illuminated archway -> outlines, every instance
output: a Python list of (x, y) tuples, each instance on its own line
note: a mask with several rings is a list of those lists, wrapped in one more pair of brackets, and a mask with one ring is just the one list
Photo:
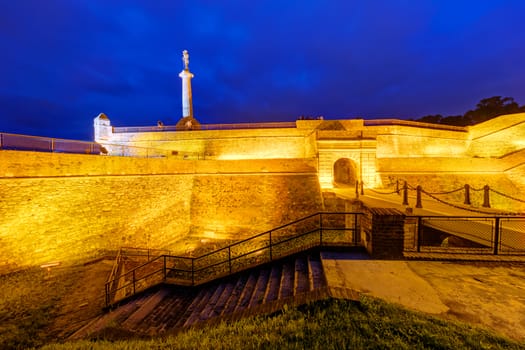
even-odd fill
[(356, 180), (357, 180), (356, 165), (353, 161), (347, 158), (342, 158), (337, 160), (334, 164), (333, 169), (333, 182), (335, 187), (342, 187), (355, 186)]

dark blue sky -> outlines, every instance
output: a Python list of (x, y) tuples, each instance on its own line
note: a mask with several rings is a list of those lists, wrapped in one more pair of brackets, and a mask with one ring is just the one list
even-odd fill
[(513, 97), (520, 105), (525, 104), (525, 1), (404, 0), (276, 1), (88, 0), (0, 0), (0, 131), (35, 135), (92, 140), (92, 119), (100, 112), (106, 113), (115, 126), (155, 125), (158, 119), (173, 125), (181, 118), (181, 82), (178, 74), (182, 70), (181, 51), (187, 49), (190, 54), (190, 69), (195, 75), (192, 84), (195, 117), (202, 123), (292, 121), (301, 115), (323, 116), (328, 119), (360, 117), (367, 118), (411, 118), (431, 114), (454, 115), (473, 109), (480, 99), (496, 95)]

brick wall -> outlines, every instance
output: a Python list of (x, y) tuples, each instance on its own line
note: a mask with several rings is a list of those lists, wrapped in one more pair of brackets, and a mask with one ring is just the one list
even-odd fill
[(361, 218), (362, 239), (368, 252), (373, 258), (382, 259), (399, 259), (403, 257), (404, 241), (404, 222), (405, 216), (399, 210), (388, 208), (363, 208), (364, 215)]

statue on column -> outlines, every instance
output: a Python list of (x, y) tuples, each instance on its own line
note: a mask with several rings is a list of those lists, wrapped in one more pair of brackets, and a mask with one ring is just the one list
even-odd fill
[(188, 70), (189, 70), (189, 55), (187, 50), (184, 50), (183, 53), (183, 57), (182, 59), (184, 63), (185, 68), (183, 69)]

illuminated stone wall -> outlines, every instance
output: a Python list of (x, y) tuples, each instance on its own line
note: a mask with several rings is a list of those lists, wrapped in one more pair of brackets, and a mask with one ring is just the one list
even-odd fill
[(468, 155), (474, 157), (501, 157), (525, 148), (525, 113), (501, 116), (479, 124), (469, 128), (470, 143), (467, 152)]
[[(136, 147), (137, 155), (144, 155), (148, 148), (173, 151), (180, 153), (197, 154), (208, 159), (260, 159), (283, 158), (308, 158), (316, 156), (309, 140), (308, 130), (290, 128), (288, 129), (258, 129), (187, 131), (165, 132), (121, 133), (113, 134), (109, 143)], [(111, 149), (112, 145), (107, 147)]]
[(0, 252), (0, 272), (31, 265), (60, 261), (65, 262), (99, 256), (105, 252), (126, 246), (170, 249), (180, 254), (189, 253), (204, 240), (214, 239), (219, 242), (241, 239), (323, 209), (314, 160), (216, 161), (183, 161), (168, 159), (153, 159), (25, 152), (0, 151)]

